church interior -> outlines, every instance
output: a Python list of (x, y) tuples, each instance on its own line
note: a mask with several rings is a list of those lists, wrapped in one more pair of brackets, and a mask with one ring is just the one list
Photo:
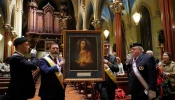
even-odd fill
[[(137, 42), (142, 43), (144, 49), (144, 53), (148, 50), (152, 50), (155, 58), (159, 59), (161, 61), (164, 52), (170, 52), (172, 56), (172, 60), (175, 61), (175, 47), (174, 43), (175, 33), (175, 0), (0, 0), (0, 46), (1, 44), (0, 59), (2, 63), (6, 58), (11, 56), (15, 51), (13, 44), (14, 39), (23, 36), (27, 37), (29, 43), (31, 48), (36, 48), (37, 52), (37, 58), (39, 59), (47, 54), (47, 50), (48, 45), (54, 41), (59, 44), (59, 52), (63, 54), (64, 52), (64, 39), (63, 35), (65, 30), (86, 31), (101, 31), (104, 39), (110, 42), (110, 53), (115, 55), (120, 58), (122, 63), (124, 64), (126, 60), (127, 56), (130, 52), (130, 45)], [(74, 91), (74, 93), (72, 96), (67, 94), (66, 100), (72, 100), (67, 97), (78, 96), (77, 100), (96, 100), (98, 96), (95, 89), (93, 88), (95, 83), (89, 82), (83, 82), (79, 81), (77, 82), (70, 82), (67, 92)], [(0, 76), (0, 96), (4, 94), (7, 90), (10, 77), (6, 77)], [(128, 92), (128, 86), (127, 88), (128, 79), (127, 74), (123, 76), (118, 76), (118, 83), (120, 87), (124, 90), (127, 95)], [(33, 75), (37, 87), (39, 83), (40, 75), (39, 69), (35, 71), (34, 70)], [(36, 97), (30, 100), (40, 100), (39, 97), (35, 96)], [(131, 100), (129, 96), (124, 100)], [(30, 55), (26, 55), (27, 58)]]

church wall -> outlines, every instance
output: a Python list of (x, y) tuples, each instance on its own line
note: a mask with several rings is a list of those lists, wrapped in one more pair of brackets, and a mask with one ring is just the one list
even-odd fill
[[(150, 13), (151, 23), (151, 31), (152, 35), (153, 49), (154, 54), (156, 58), (160, 58), (160, 49), (158, 49), (158, 39), (157, 32), (160, 28), (161, 30), (161, 23), (159, 15), (156, 15), (155, 11), (156, 12), (159, 8), (159, 4), (158, 6), (157, 0), (153, 0), (151, 3), (149, 0), (137, 0), (133, 6), (132, 10), (131, 11), (131, 17), (132, 17), (133, 14), (137, 11), (139, 11), (142, 6), (144, 6), (148, 9)], [(129, 20), (130, 17), (125, 10), (124, 12), (123, 10), (124, 14), (122, 17), (126, 26), (125, 29), (126, 38), (128, 46), (129, 48), (129, 44), (135, 42), (140, 42), (140, 33), (139, 26), (135, 25), (133, 18), (131, 18), (131, 22), (131, 24)], [(128, 53), (127, 49), (126, 52), (127, 53)]]
[(161, 30), (161, 24), (160, 17), (158, 16), (153, 17), (151, 18), (152, 26), (152, 34), (153, 48), (155, 58), (161, 59), (159, 58), (161, 58), (160, 48), (157, 46), (159, 45), (158, 38), (158, 33), (157, 32), (160, 28)]

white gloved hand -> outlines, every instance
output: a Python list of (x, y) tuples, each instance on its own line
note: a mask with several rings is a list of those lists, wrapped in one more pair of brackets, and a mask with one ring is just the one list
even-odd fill
[(58, 65), (57, 64), (58, 71), (61, 72), (61, 67)]
[(149, 90), (148, 93), (149, 99), (157, 98), (156, 97), (156, 92), (151, 90)]
[(37, 52), (36, 49), (32, 49), (30, 53), (31, 54), (35, 54), (35, 56)]

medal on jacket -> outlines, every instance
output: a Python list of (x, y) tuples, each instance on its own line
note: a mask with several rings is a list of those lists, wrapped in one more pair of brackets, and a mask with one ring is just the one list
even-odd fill
[(143, 66), (139, 66), (139, 70), (144, 70), (144, 67)]

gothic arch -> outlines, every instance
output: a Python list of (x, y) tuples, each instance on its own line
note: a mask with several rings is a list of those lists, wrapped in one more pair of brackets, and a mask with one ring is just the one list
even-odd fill
[(78, 15), (77, 17), (78, 13), (78, 2), (75, 0), (71, 0), (74, 10), (74, 15), (77, 20)]
[[(115, 33), (111, 31), (114, 29), (113, 28), (113, 26), (110, 12), (109, 8), (106, 6), (104, 6), (102, 11), (101, 18), (105, 20), (107, 23), (107, 28), (110, 32), (111, 33)], [(112, 35), (114, 34), (110, 34)], [(103, 24), (103, 23), (102, 22), (102, 24)], [(111, 26), (112, 26), (112, 27), (111, 28)]]
[(94, 14), (94, 11), (92, 2), (90, 2), (92, 1), (88, 2), (88, 4), (86, 8), (85, 15), (85, 17), (86, 15), (85, 20), (87, 27), (90, 27), (89, 23), (90, 24), (92, 23), (90, 21), (92, 20), (90, 20)]
[(12, 9), (11, 18), (11, 25), (14, 29), (15, 21), (15, 4)]
[(78, 20), (78, 26), (79, 24), (78, 29), (81, 30), (83, 29), (83, 18), (81, 13), (79, 13)]
[(151, 16), (153, 16), (152, 12), (150, 11), (152, 11), (148, 5), (145, 3), (143, 2), (142, 1), (138, 7), (139, 11), (140, 11), (144, 8), (142, 7), (146, 7), (149, 12), (150, 16), (151, 19)]
[(139, 23), (140, 25), (140, 32), (141, 40), (140, 38), (142, 45), (143, 43), (143, 48), (146, 50), (152, 50), (153, 49), (152, 45), (153, 47), (152, 43), (152, 39), (151, 24), (151, 19), (149, 9), (145, 6), (142, 5), (140, 8), (140, 12), (142, 15), (142, 17)]

